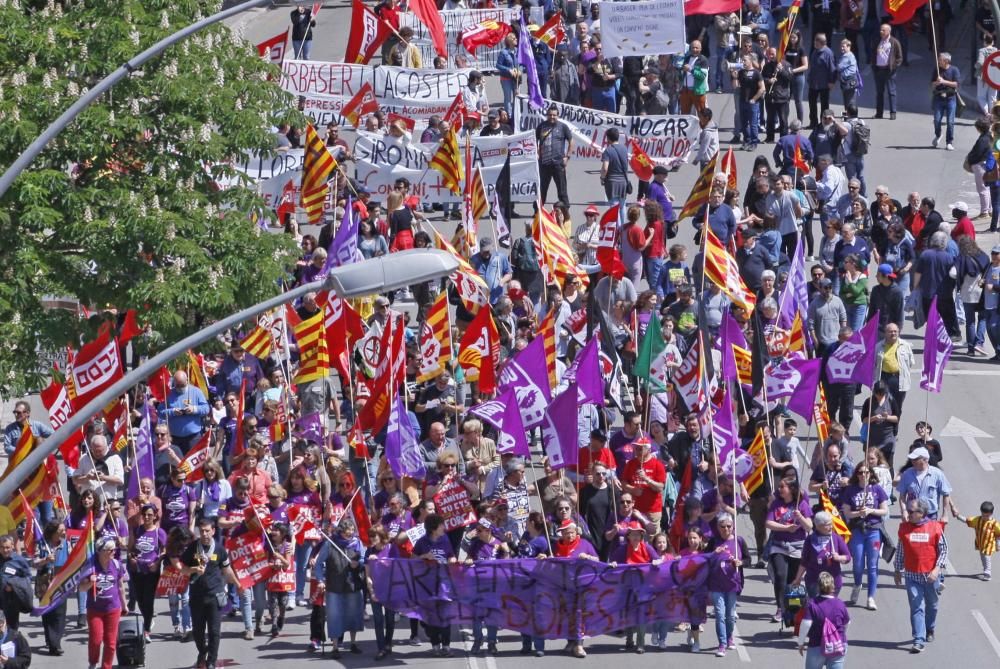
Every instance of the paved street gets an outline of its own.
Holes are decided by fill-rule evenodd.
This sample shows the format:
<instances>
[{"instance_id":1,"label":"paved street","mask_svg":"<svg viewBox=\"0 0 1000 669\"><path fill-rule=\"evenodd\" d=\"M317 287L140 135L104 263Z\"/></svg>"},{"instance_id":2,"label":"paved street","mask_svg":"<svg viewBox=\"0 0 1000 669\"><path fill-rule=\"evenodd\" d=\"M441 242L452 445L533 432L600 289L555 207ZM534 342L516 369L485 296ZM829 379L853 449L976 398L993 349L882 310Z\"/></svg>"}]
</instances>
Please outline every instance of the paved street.
<instances>
[{"instance_id":1,"label":"paved street","mask_svg":"<svg viewBox=\"0 0 1000 669\"><path fill-rule=\"evenodd\" d=\"M983 584L976 577L980 567L971 530L956 526L948 531L952 558L935 641L920 657L907 654L910 638L905 592L891 585L891 576L883 564L877 612L851 608L849 667L940 667L958 659L968 669L1000 666L1000 598L995 594L1000 583ZM947 218L947 204L959 199L968 202L973 215L979 211L971 175L962 170L962 160L975 138L970 114L958 124L955 152L931 149L932 128L927 84L934 61L921 37L912 38L911 66L900 71L900 113L897 121L873 120L874 84L869 71L861 101L862 115L872 126L873 147L865 165L869 192L882 183L902 202L910 190L934 196ZM956 354L945 374L943 394L929 398L916 387L907 395L898 451L905 452L917 420L929 419L944 447L943 467L954 486L956 502L963 514L974 515L985 498L1000 504L1000 416L996 401L1000 366ZM765 572L751 568L740 604L739 649L721 661L707 651L717 643L711 618L701 639L705 652L693 657L682 647L683 633L670 634L670 663L682 661L693 667L753 663L758 666L783 667L802 666L788 634L781 635L769 620L775 608ZM334 663L330 658L308 653L308 612L300 608L291 613L284 635L275 640L260 639L250 642L238 638L243 625L226 619L221 654L226 666L262 666L269 661ZM526 661L517 654L520 639L510 632L501 634L501 657L473 658L461 653L446 661L430 657L427 642L419 647L401 646L384 664L465 666L474 669L512 668ZM312 58L319 60L341 60L349 28L349 2L328 2L319 18ZM193 644L166 640L171 628L165 601L160 600L153 644L148 647L147 666L156 669L191 666L196 654ZM86 665L86 632L75 629L75 604L71 604L64 658L36 654L32 666L43 669ZM631 667L660 667L665 659L655 650L643 656L621 655L622 638L602 637L588 642L589 665L625 658ZM582 221L582 211L598 188L598 162L571 162L569 188L575 220ZM272 11L251 13L239 20L248 40L255 43L274 35L288 23L287 6ZM731 136L733 96L710 94L709 99L721 127L723 143ZM372 666L375 647L371 630L361 634L362 655L345 654L334 666ZM684 201L697 174L687 165L670 177L669 187L679 203ZM563 642L549 642L546 658L529 660L537 666L562 667L580 663L561 652ZM741 189L749 173L753 154L737 152ZM42 646L41 631L35 620L23 625L33 648ZM952 43L965 45L969 36L956 27L949 33ZM919 367L922 334L904 333L916 349ZM956 63L966 75L968 46L961 47ZM978 243L987 250L998 241L997 235L982 234ZM490 100L501 100L498 82L488 78ZM690 225L682 224L681 240L691 243ZM741 533L750 537L748 520L740 518ZM404 620L396 638L406 638L408 631ZM965 88L966 100L975 101L974 90ZM850 453L856 461L862 450L857 444ZM894 511L890 527L895 530L899 513ZM769 156L773 147L760 145Z\"/></svg>"}]
</instances>

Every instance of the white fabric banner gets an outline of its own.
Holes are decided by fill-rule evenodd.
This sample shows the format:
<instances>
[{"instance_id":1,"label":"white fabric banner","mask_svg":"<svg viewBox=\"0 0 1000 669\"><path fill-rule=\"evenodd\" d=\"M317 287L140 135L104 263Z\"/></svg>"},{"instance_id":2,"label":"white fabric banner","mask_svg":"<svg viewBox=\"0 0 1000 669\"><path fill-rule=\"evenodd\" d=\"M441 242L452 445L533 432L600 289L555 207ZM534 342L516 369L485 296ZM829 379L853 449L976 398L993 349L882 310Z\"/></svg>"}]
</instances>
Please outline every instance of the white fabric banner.
<instances>
[{"instance_id":1,"label":"white fabric banner","mask_svg":"<svg viewBox=\"0 0 1000 669\"><path fill-rule=\"evenodd\" d=\"M305 98L304 114L314 117L316 127L323 127L331 122L351 127L341 113L343 107L366 82L371 84L380 108L384 113L394 112L403 116L420 120L445 113L459 92L467 85L469 69L447 70L419 69L348 64L344 63L301 60L286 60L282 66L281 88L291 94Z\"/></svg>"},{"instance_id":2,"label":"white fabric banner","mask_svg":"<svg viewBox=\"0 0 1000 669\"><path fill-rule=\"evenodd\" d=\"M518 96L515 108L515 129L519 132L533 132L545 118L545 111L551 103L558 107L560 119L566 122L572 130L574 141L572 158L599 160L603 151L606 130L616 127L620 133L620 143L627 146L629 139L635 139L643 150L656 162L666 165L679 162L686 162L700 132L697 116L668 115L646 116L627 116L546 100L542 108L537 110L531 108L526 97Z\"/></svg>"},{"instance_id":3,"label":"white fabric banner","mask_svg":"<svg viewBox=\"0 0 1000 669\"><path fill-rule=\"evenodd\" d=\"M606 58L680 53L685 50L685 29L683 0L649 0L636 2L606 2L601 5L601 42Z\"/></svg>"}]
</instances>

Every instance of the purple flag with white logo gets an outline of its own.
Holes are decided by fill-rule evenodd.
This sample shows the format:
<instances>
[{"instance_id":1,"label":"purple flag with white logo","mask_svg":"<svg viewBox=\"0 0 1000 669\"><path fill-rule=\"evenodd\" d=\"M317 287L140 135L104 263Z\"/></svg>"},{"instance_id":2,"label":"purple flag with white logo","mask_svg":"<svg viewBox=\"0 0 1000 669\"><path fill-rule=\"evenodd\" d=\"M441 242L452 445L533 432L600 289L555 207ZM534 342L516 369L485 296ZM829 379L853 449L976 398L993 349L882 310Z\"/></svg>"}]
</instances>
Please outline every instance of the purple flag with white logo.
<instances>
[{"instance_id":1,"label":"purple flag with white logo","mask_svg":"<svg viewBox=\"0 0 1000 669\"><path fill-rule=\"evenodd\" d=\"M498 388L500 392L513 388L517 396L517 405L520 409L523 423L526 429L531 429L542 423L544 411L551 398L551 391L548 379L548 369L546 364L543 337L537 336L526 347L513 356L501 370L499 375Z\"/></svg>"},{"instance_id":2,"label":"purple flag with white logo","mask_svg":"<svg viewBox=\"0 0 1000 669\"><path fill-rule=\"evenodd\" d=\"M828 358L826 370L827 380L831 383L849 383L860 384L871 387L874 381L876 348L878 337L878 311L859 331L854 332L848 340L840 344Z\"/></svg>"},{"instance_id":3,"label":"purple flag with white logo","mask_svg":"<svg viewBox=\"0 0 1000 669\"><path fill-rule=\"evenodd\" d=\"M784 329L791 329L796 311L801 315L803 323L807 323L808 303L808 290L802 237L800 234L791 263L788 276L780 300L780 309L778 319L779 326Z\"/></svg>"},{"instance_id":4,"label":"purple flag with white logo","mask_svg":"<svg viewBox=\"0 0 1000 669\"><path fill-rule=\"evenodd\" d=\"M531 45L530 34L527 29L522 15L520 19L520 28L517 58L519 64L524 67L528 86L528 96L530 104L533 108L539 109L544 106L544 99L542 94L537 71L537 66Z\"/></svg>"},{"instance_id":5,"label":"purple flag with white logo","mask_svg":"<svg viewBox=\"0 0 1000 669\"><path fill-rule=\"evenodd\" d=\"M589 403L604 407L604 382L600 367L600 344L599 337L595 334L587 344L580 351L573 362L564 374L563 378L568 382L576 384L579 392L579 401L580 405Z\"/></svg>"},{"instance_id":6,"label":"purple flag with white logo","mask_svg":"<svg viewBox=\"0 0 1000 669\"><path fill-rule=\"evenodd\" d=\"M726 313L723 318L721 336L717 339L720 343L722 356L721 365L721 377L723 382L738 380L739 374L734 352L732 346L736 345L746 349L747 343L745 336L738 323L731 314Z\"/></svg>"},{"instance_id":7,"label":"purple flag with white logo","mask_svg":"<svg viewBox=\"0 0 1000 669\"><path fill-rule=\"evenodd\" d=\"M786 397L790 398L787 404L788 409L805 418L811 425L814 404L822 366L822 359L793 359L785 358L765 370L765 395L769 402Z\"/></svg>"},{"instance_id":8,"label":"purple flag with white logo","mask_svg":"<svg viewBox=\"0 0 1000 669\"><path fill-rule=\"evenodd\" d=\"M357 241L359 232L359 217L354 215L351 198L348 196L342 221L330 245L327 258L319 277L325 277L333 268L353 263L358 259Z\"/></svg>"},{"instance_id":9,"label":"purple flag with white logo","mask_svg":"<svg viewBox=\"0 0 1000 669\"><path fill-rule=\"evenodd\" d=\"M953 348L953 343L941 318L937 306L937 297L935 296L932 301L928 313L925 332L923 362L920 385L922 389L932 392L940 392L942 386L944 369L951 355Z\"/></svg>"},{"instance_id":10,"label":"purple flag with white logo","mask_svg":"<svg viewBox=\"0 0 1000 669\"><path fill-rule=\"evenodd\" d=\"M730 392L728 386L724 390L721 407L715 410L713 424L713 440L718 450L718 458L727 477L733 477L735 471L736 478L741 482L748 478L753 471L753 458L748 452L739 447L738 429L736 424Z\"/></svg>"},{"instance_id":11,"label":"purple flag with white logo","mask_svg":"<svg viewBox=\"0 0 1000 669\"><path fill-rule=\"evenodd\" d=\"M401 397L397 395L391 407L387 429L385 444L386 458L394 474L398 477L407 476L417 479L423 479L426 475L426 470L421 450L419 438L409 420L405 406Z\"/></svg>"},{"instance_id":12,"label":"purple flag with white logo","mask_svg":"<svg viewBox=\"0 0 1000 669\"><path fill-rule=\"evenodd\" d=\"M295 422L293 433L296 437L303 439L314 444L324 444L324 426L320 412L315 412L303 416Z\"/></svg>"},{"instance_id":13,"label":"purple flag with white logo","mask_svg":"<svg viewBox=\"0 0 1000 669\"><path fill-rule=\"evenodd\" d=\"M478 417L498 430L497 450L500 454L511 452L519 456L530 457L530 448L527 441L520 412L518 408L515 388L509 388L493 399L481 403L469 409L469 413Z\"/></svg>"},{"instance_id":14,"label":"purple flag with white logo","mask_svg":"<svg viewBox=\"0 0 1000 669\"><path fill-rule=\"evenodd\" d=\"M577 466L579 459L578 424L577 418L578 390L575 384L570 384L568 388L551 402L545 411L541 426L542 444L550 466L555 469Z\"/></svg>"},{"instance_id":15,"label":"purple flag with white logo","mask_svg":"<svg viewBox=\"0 0 1000 669\"><path fill-rule=\"evenodd\" d=\"M139 483L142 478L154 478L154 450L150 422L148 400L143 402L143 417L138 430L135 443L136 455L136 468L130 473L126 499L139 499Z\"/></svg>"}]
</instances>

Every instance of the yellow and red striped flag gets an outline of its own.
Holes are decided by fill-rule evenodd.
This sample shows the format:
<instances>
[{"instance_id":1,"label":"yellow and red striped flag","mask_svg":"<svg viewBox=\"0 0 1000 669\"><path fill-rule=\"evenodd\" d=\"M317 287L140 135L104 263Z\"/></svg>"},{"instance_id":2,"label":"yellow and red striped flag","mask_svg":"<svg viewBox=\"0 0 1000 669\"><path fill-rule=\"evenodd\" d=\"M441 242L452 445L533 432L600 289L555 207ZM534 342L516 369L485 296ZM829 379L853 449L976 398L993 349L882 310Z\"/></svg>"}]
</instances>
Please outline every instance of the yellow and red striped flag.
<instances>
[{"instance_id":1,"label":"yellow and red striped flag","mask_svg":"<svg viewBox=\"0 0 1000 669\"><path fill-rule=\"evenodd\" d=\"M831 421L828 413L827 402L822 383L819 386L819 398L814 407L814 420L817 430L817 437L820 443L825 443L829 436L829 429Z\"/></svg>"},{"instance_id":2,"label":"yellow and red striped flag","mask_svg":"<svg viewBox=\"0 0 1000 669\"><path fill-rule=\"evenodd\" d=\"M738 375L739 382L743 385L752 385L752 355L749 350L738 345L732 344Z\"/></svg>"},{"instance_id":3,"label":"yellow and red striped flag","mask_svg":"<svg viewBox=\"0 0 1000 669\"><path fill-rule=\"evenodd\" d=\"M565 277L572 275L584 279L586 275L578 272L573 254L565 233L550 211L539 205L533 222L532 235L537 247L543 267L548 273L547 281L555 280L561 285Z\"/></svg>"},{"instance_id":4,"label":"yellow and red striped flag","mask_svg":"<svg viewBox=\"0 0 1000 669\"><path fill-rule=\"evenodd\" d=\"M790 37L793 31L802 2L802 0L793 0L785 20L779 23L778 27L780 34L776 62L780 63L784 60L787 47L790 41Z\"/></svg>"},{"instance_id":5,"label":"yellow and red striped flag","mask_svg":"<svg viewBox=\"0 0 1000 669\"><path fill-rule=\"evenodd\" d=\"M708 202L712 183L715 174L718 157L718 152L706 165L693 186L691 191L678 217L678 220L695 215L701 207Z\"/></svg>"},{"instance_id":6,"label":"yellow and red striped flag","mask_svg":"<svg viewBox=\"0 0 1000 669\"><path fill-rule=\"evenodd\" d=\"M749 495L751 494L764 483L766 475L766 469L768 461L767 453L762 430L758 429L756 434L747 451L753 460L754 467L749 477L743 482Z\"/></svg>"},{"instance_id":7,"label":"yellow and red striped flag","mask_svg":"<svg viewBox=\"0 0 1000 669\"><path fill-rule=\"evenodd\" d=\"M550 388L555 389L558 385L556 377L556 348L557 334L555 324L555 310L550 310L539 325L539 334L543 339L543 347Z\"/></svg>"},{"instance_id":8,"label":"yellow and red striped flag","mask_svg":"<svg viewBox=\"0 0 1000 669\"><path fill-rule=\"evenodd\" d=\"M845 542L849 541L851 537L851 532L841 516L839 511L833 503L825 491L819 490L819 500L824 510L832 516L833 520L834 531L843 538Z\"/></svg>"},{"instance_id":9,"label":"yellow and red striped flag","mask_svg":"<svg viewBox=\"0 0 1000 669\"><path fill-rule=\"evenodd\" d=\"M193 351L188 350L187 354L188 358L187 372L190 383L202 391L206 399L209 397L209 391L207 379L204 372L202 360Z\"/></svg>"},{"instance_id":10,"label":"yellow and red striped flag","mask_svg":"<svg viewBox=\"0 0 1000 669\"><path fill-rule=\"evenodd\" d=\"M450 325L448 314L447 292L440 292L427 313L426 319L421 328L420 347L421 359L416 382L421 383L435 378L446 370L452 358L452 351Z\"/></svg>"},{"instance_id":11,"label":"yellow and red striped flag","mask_svg":"<svg viewBox=\"0 0 1000 669\"><path fill-rule=\"evenodd\" d=\"M307 124L306 131L305 151L301 187L301 203L308 215L309 224L318 224L322 221L324 206L328 192L328 182L338 164L328 150L324 142L319 136L312 124Z\"/></svg>"},{"instance_id":12,"label":"yellow and red striped flag","mask_svg":"<svg viewBox=\"0 0 1000 669\"><path fill-rule=\"evenodd\" d=\"M738 189L737 167L734 152L731 146L723 156L720 167L720 172L726 175L727 179L727 183L726 188L735 190Z\"/></svg>"},{"instance_id":13,"label":"yellow and red striped flag","mask_svg":"<svg viewBox=\"0 0 1000 669\"><path fill-rule=\"evenodd\" d=\"M487 213L489 206L482 176L481 169L477 167L473 173L469 181L469 198L471 214L473 220L478 221Z\"/></svg>"},{"instance_id":14,"label":"yellow and red striped flag","mask_svg":"<svg viewBox=\"0 0 1000 669\"><path fill-rule=\"evenodd\" d=\"M464 177L463 161L456 134L450 127L442 138L439 146L430 161L429 166L441 174L445 186L456 195L461 194L461 184Z\"/></svg>"},{"instance_id":15,"label":"yellow and red striped flag","mask_svg":"<svg viewBox=\"0 0 1000 669\"><path fill-rule=\"evenodd\" d=\"M705 277L712 281L725 293L729 296L736 305L741 307L749 313L753 311L756 301L756 296L747 286L740 275L738 264L721 243L710 227L706 226L704 232L706 238L705 247Z\"/></svg>"},{"instance_id":16,"label":"yellow and red striped flag","mask_svg":"<svg viewBox=\"0 0 1000 669\"><path fill-rule=\"evenodd\" d=\"M248 353L258 358L265 358L270 355L272 347L272 339L270 330L258 324L240 343L240 346Z\"/></svg>"},{"instance_id":17,"label":"yellow and red striped flag","mask_svg":"<svg viewBox=\"0 0 1000 669\"><path fill-rule=\"evenodd\" d=\"M298 370L295 376L294 383L298 385L324 378L328 375L329 367L329 360L323 310L319 310L316 314L302 321L294 327L294 333L298 345L300 357Z\"/></svg>"},{"instance_id":18,"label":"yellow and red striped flag","mask_svg":"<svg viewBox=\"0 0 1000 669\"><path fill-rule=\"evenodd\" d=\"M796 310L796 314L791 327L788 349L789 352L800 352L805 353L806 349L806 343L804 330L800 312Z\"/></svg>"}]
</instances>

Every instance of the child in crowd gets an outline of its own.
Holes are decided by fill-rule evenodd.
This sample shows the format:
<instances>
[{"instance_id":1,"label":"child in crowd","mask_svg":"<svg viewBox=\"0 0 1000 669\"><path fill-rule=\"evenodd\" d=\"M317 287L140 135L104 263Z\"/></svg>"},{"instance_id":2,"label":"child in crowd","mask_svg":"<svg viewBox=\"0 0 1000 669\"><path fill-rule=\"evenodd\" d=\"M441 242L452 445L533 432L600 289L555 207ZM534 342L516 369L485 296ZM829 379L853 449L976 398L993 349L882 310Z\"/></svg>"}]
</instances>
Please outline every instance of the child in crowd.
<instances>
[{"instance_id":1,"label":"child in crowd","mask_svg":"<svg viewBox=\"0 0 1000 669\"><path fill-rule=\"evenodd\" d=\"M670 625L667 621L659 620L651 623L651 644L663 650L667 649L667 637ZM667 534L661 532L653 536L650 542L665 563L676 558L675 556Z\"/></svg>"},{"instance_id":2,"label":"child in crowd","mask_svg":"<svg viewBox=\"0 0 1000 669\"><path fill-rule=\"evenodd\" d=\"M703 622L704 610L699 611L699 607L692 601L692 597L685 597L688 611L688 635L687 642L692 653L700 653L700 626ZM685 537L687 544L680 552L680 557L702 553L706 543L702 529L697 526L692 526L687 529Z\"/></svg>"},{"instance_id":3,"label":"child in crowd","mask_svg":"<svg viewBox=\"0 0 1000 669\"><path fill-rule=\"evenodd\" d=\"M973 517L965 517L956 513L956 518L975 530L975 548L979 551L983 570L981 577L985 582L991 580L991 559L1000 541L1000 523L993 517L994 509L993 503L985 500L980 507L980 515Z\"/></svg>"}]
</instances>

